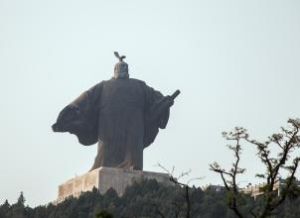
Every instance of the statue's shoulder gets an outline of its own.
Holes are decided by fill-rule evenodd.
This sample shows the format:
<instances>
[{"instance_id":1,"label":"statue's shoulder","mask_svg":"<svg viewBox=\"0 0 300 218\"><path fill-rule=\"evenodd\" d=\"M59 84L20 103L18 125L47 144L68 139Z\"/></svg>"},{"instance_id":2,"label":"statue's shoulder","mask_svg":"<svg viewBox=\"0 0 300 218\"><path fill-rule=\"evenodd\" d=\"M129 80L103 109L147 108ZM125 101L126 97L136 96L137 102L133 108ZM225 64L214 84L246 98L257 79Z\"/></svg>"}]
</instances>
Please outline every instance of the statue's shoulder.
<instances>
[{"instance_id":1,"label":"statue's shoulder","mask_svg":"<svg viewBox=\"0 0 300 218\"><path fill-rule=\"evenodd\" d=\"M110 80L105 80L101 81L94 85L94 87L101 87L106 84L110 83L112 80L113 79L108 79Z\"/></svg>"},{"instance_id":2,"label":"statue's shoulder","mask_svg":"<svg viewBox=\"0 0 300 218\"><path fill-rule=\"evenodd\" d=\"M93 86L87 91L91 92L94 92L101 91L102 87L108 82L108 80L104 80L100 82L99 82Z\"/></svg>"},{"instance_id":3,"label":"statue's shoulder","mask_svg":"<svg viewBox=\"0 0 300 218\"><path fill-rule=\"evenodd\" d=\"M133 86L145 87L147 86L145 82L141 80L133 78L128 78L130 79L119 79L120 80L124 80L128 82ZM108 87L112 85L116 85L114 84L116 83L118 79L117 78L117 80L113 78L112 78L108 80L104 80L95 85L95 86L102 87Z\"/></svg>"},{"instance_id":4,"label":"statue's shoulder","mask_svg":"<svg viewBox=\"0 0 300 218\"><path fill-rule=\"evenodd\" d=\"M144 86L145 85L147 84L143 81L135 78L131 78L129 79L132 83L136 83Z\"/></svg>"}]
</instances>

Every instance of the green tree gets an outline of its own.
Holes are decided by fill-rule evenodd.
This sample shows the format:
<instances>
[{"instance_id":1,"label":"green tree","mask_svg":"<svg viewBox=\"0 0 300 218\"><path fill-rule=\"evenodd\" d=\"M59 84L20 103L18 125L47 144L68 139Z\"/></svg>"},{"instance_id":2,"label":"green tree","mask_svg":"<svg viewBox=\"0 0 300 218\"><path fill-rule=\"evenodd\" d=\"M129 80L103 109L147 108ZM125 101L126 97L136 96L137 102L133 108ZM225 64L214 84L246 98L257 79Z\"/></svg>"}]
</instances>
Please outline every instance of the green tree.
<instances>
[{"instance_id":1,"label":"green tree","mask_svg":"<svg viewBox=\"0 0 300 218\"><path fill-rule=\"evenodd\" d=\"M7 217L18 218L24 218L26 217L25 204L25 198L23 194L23 192L21 192L16 203L11 205L10 209L7 214Z\"/></svg>"},{"instance_id":2,"label":"green tree","mask_svg":"<svg viewBox=\"0 0 300 218\"><path fill-rule=\"evenodd\" d=\"M4 204L0 205L0 217L5 218L6 216L6 215L10 209L10 205L8 201L9 200L5 200Z\"/></svg>"},{"instance_id":3,"label":"green tree","mask_svg":"<svg viewBox=\"0 0 300 218\"><path fill-rule=\"evenodd\" d=\"M98 218L113 218L113 215L108 212L104 210L104 211L99 212L96 216Z\"/></svg>"},{"instance_id":4,"label":"green tree","mask_svg":"<svg viewBox=\"0 0 300 218\"><path fill-rule=\"evenodd\" d=\"M25 206L25 198L23 192L20 192L20 196L19 196L17 201L17 205L23 207Z\"/></svg>"}]
</instances>

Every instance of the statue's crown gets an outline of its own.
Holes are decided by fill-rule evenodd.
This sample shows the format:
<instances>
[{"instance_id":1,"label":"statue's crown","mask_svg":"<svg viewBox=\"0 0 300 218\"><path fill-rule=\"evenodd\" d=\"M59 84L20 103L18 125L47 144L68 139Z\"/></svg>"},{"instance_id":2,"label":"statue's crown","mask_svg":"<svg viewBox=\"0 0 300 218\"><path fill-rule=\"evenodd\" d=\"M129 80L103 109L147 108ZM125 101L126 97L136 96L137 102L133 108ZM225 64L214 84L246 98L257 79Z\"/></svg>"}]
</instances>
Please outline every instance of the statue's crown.
<instances>
[{"instance_id":1,"label":"statue's crown","mask_svg":"<svg viewBox=\"0 0 300 218\"><path fill-rule=\"evenodd\" d=\"M124 55L120 56L118 52L116 51L115 50L114 54L119 60L119 62L123 62L123 58L124 59L127 57Z\"/></svg>"},{"instance_id":2,"label":"statue's crown","mask_svg":"<svg viewBox=\"0 0 300 218\"><path fill-rule=\"evenodd\" d=\"M129 78L128 69L128 64L122 60L125 59L126 56L120 56L119 53L115 51L114 54L119 60L119 62L115 64L114 71L114 77L117 78Z\"/></svg>"}]
</instances>

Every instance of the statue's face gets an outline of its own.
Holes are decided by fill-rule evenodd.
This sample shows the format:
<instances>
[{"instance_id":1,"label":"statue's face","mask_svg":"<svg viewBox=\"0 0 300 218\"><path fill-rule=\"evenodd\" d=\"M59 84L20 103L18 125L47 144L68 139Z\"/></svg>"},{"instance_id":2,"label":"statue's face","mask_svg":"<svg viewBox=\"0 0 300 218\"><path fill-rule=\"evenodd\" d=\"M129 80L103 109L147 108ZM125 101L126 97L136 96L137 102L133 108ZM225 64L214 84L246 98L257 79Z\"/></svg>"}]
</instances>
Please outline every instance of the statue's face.
<instances>
[{"instance_id":1,"label":"statue's face","mask_svg":"<svg viewBox=\"0 0 300 218\"><path fill-rule=\"evenodd\" d=\"M129 77L128 70L128 65L126 63L122 62L121 62L117 64L116 65L114 71L114 77L117 78L127 78Z\"/></svg>"}]
</instances>

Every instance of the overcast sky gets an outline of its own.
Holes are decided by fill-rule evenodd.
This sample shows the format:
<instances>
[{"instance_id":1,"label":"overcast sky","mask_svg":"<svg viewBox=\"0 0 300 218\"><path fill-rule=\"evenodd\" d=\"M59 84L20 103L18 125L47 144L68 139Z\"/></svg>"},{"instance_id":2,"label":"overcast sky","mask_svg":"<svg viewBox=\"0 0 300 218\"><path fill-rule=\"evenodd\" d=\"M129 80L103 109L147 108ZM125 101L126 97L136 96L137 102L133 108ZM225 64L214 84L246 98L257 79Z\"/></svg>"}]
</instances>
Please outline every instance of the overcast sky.
<instances>
[{"instance_id":1,"label":"overcast sky","mask_svg":"<svg viewBox=\"0 0 300 218\"><path fill-rule=\"evenodd\" d=\"M0 118L0 204L7 198L12 204L16 201L20 191L24 192L28 204L32 206L53 201L57 196L58 185L75 176L87 172L95 158L97 145L85 147L79 144L74 135L53 133L50 127L55 121L60 110L82 92L99 82L111 78L114 65L117 61L113 54L115 50L126 55L131 77L143 80L149 85L167 95L179 88L182 93L172 108L168 128L160 132L155 142L144 151L144 171L162 171L156 165L160 163L170 170L175 165L175 175L187 170L192 169L190 177L204 177L195 185L221 184L220 178L209 170L209 164L216 160L225 166L230 165L232 155L226 147L227 142L221 136L222 131L231 129L236 126L245 126L253 138L264 139L284 125L289 117L300 117L300 12L300 2L296 0L218 0L187 0L115 1L93 0L89 1L65 0L42 1L38 0L0 0L0 95L1 99ZM253 175L258 171L263 171L255 155L255 150L249 145L244 145L242 166L247 168L247 174L239 180L241 185L256 181Z\"/></svg>"}]
</instances>

